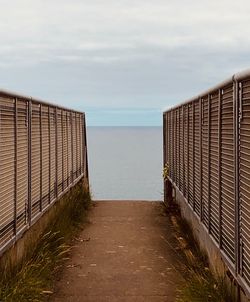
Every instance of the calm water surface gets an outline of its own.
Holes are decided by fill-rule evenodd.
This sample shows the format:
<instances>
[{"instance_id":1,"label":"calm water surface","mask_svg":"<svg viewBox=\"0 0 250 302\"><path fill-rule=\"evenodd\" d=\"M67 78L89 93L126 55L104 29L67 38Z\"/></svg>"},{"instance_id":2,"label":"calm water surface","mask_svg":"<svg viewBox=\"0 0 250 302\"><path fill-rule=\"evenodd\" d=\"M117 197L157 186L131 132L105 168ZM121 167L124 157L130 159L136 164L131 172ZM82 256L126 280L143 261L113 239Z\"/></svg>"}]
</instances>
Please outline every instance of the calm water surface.
<instances>
[{"instance_id":1,"label":"calm water surface","mask_svg":"<svg viewBox=\"0 0 250 302\"><path fill-rule=\"evenodd\" d=\"M123 199L146 200L162 200L163 189L162 182L162 127L88 127L88 149L89 165L90 183L94 199Z\"/></svg>"}]
</instances>

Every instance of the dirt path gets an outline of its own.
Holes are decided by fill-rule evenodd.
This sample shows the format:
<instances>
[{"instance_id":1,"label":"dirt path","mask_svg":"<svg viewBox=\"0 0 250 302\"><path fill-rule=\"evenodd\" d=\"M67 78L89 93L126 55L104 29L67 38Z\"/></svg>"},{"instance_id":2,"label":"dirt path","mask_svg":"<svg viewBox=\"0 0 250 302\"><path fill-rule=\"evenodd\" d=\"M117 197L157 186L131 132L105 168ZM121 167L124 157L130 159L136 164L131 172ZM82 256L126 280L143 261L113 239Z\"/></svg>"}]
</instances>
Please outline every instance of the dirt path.
<instances>
[{"instance_id":1,"label":"dirt path","mask_svg":"<svg viewBox=\"0 0 250 302\"><path fill-rule=\"evenodd\" d=\"M164 213L162 204L158 202L139 201L98 201L90 214L90 223L80 235L72 251L71 259L66 263L66 267L60 281L58 283L52 301L57 302L71 301L76 302L119 302L164 302L175 301L176 289L183 281L181 275L176 268L179 258L175 249L176 245L173 235L171 223Z\"/></svg>"}]
</instances>

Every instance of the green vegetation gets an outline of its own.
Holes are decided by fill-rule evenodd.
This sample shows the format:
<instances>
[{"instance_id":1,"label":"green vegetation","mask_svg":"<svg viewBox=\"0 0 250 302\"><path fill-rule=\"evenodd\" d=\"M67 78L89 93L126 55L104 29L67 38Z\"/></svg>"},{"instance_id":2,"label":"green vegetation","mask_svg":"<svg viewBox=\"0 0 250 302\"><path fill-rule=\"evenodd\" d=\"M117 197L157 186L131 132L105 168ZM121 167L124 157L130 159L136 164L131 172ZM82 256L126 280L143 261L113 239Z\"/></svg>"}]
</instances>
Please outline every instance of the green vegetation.
<instances>
[{"instance_id":1,"label":"green vegetation","mask_svg":"<svg viewBox=\"0 0 250 302\"><path fill-rule=\"evenodd\" d=\"M181 217L180 212L177 205L174 207L166 207L167 211L175 230L175 237L178 243L179 254L182 260L180 261L181 265L178 269L182 272L185 282L179 290L176 302L235 302L236 300L233 290L231 289L226 281L226 277L216 275L210 270L207 255L201 251L199 246L187 221Z\"/></svg>"},{"instance_id":2,"label":"green vegetation","mask_svg":"<svg viewBox=\"0 0 250 302\"><path fill-rule=\"evenodd\" d=\"M164 166L163 170L162 175L164 181L167 180L167 179L169 175L169 168L170 170L169 165L167 162Z\"/></svg>"},{"instance_id":3,"label":"green vegetation","mask_svg":"<svg viewBox=\"0 0 250 302\"><path fill-rule=\"evenodd\" d=\"M89 192L83 188L82 183L79 183L59 201L54 205L55 209L54 218L40 237L35 247L30 246L28 254L18 266L6 269L2 274L0 282L0 301L12 302L29 301L35 302L38 301L44 301L52 294L53 284L53 279L59 271L68 254L70 248L69 245L71 239L80 229L83 224L86 220L86 213L91 204L91 200Z\"/></svg>"}]
</instances>

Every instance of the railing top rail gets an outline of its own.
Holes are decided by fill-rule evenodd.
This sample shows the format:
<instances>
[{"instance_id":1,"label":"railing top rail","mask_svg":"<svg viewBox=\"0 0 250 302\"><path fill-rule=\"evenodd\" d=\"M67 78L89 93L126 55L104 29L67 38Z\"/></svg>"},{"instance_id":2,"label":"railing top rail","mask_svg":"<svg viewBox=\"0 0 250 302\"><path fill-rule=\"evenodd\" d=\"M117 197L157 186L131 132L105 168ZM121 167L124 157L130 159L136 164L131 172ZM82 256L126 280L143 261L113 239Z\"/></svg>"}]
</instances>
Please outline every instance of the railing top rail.
<instances>
[{"instance_id":1,"label":"railing top rail","mask_svg":"<svg viewBox=\"0 0 250 302\"><path fill-rule=\"evenodd\" d=\"M38 98L34 98L31 96L29 96L21 94L0 88L0 95L5 96L13 97L14 98L18 98L24 100L31 100L32 102L41 104L52 107L68 111L81 114L84 114L84 112L83 112L62 106L49 101L46 101Z\"/></svg>"},{"instance_id":2,"label":"railing top rail","mask_svg":"<svg viewBox=\"0 0 250 302\"><path fill-rule=\"evenodd\" d=\"M233 75L234 76L230 77L216 85L191 98L184 101L165 110L164 110L163 114L182 106L192 102L196 100L214 92L219 89L224 87L228 85L234 81L238 81L243 80L248 77L250 77L250 69L246 69Z\"/></svg>"}]
</instances>

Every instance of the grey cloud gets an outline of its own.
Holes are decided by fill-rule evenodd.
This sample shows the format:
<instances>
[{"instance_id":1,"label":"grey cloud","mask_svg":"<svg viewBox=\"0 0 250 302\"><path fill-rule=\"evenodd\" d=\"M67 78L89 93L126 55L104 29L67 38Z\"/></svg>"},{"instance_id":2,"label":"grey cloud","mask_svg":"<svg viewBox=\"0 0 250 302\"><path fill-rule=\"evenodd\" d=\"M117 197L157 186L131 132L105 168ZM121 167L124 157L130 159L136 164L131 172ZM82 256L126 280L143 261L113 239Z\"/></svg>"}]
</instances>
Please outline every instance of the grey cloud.
<instances>
[{"instance_id":1,"label":"grey cloud","mask_svg":"<svg viewBox=\"0 0 250 302\"><path fill-rule=\"evenodd\" d=\"M48 99L53 99L66 105L84 109L89 106L102 107L162 108L190 97L226 78L233 73L249 66L250 37L248 33L250 6L249 1L243 0L240 5L234 1L198 1L194 0L178 1L116 0L103 1L99 0L83 1L14 0L10 2L1 0L0 21L0 76L1 82L0 86Z\"/></svg>"}]
</instances>

